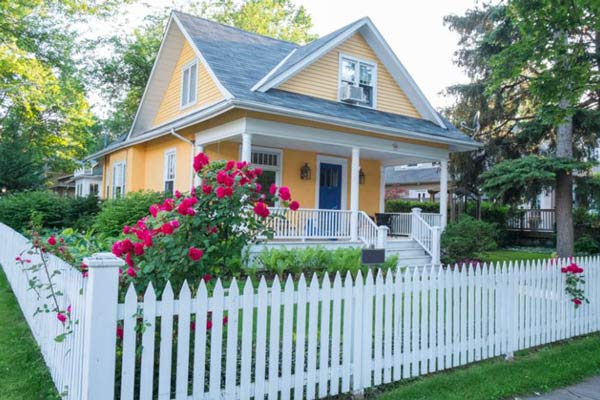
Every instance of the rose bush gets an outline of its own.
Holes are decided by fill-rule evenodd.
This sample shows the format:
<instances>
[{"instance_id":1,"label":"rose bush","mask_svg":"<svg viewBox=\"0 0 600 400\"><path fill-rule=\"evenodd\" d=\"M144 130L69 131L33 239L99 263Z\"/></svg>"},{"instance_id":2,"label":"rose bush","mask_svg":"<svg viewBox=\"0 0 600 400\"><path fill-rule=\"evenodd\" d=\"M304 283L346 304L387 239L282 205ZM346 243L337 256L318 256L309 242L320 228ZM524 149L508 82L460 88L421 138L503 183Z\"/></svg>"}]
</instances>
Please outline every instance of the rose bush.
<instances>
[{"instance_id":1,"label":"rose bush","mask_svg":"<svg viewBox=\"0 0 600 400\"><path fill-rule=\"evenodd\" d=\"M581 285L585 284L585 280L583 275L584 269L573 261L567 266L561 268L561 272L565 275L565 291L571 298L571 300L576 308L583 304L583 302L589 303L589 301L586 297L582 288L581 289Z\"/></svg>"},{"instance_id":2,"label":"rose bush","mask_svg":"<svg viewBox=\"0 0 600 400\"><path fill-rule=\"evenodd\" d=\"M210 162L206 154L200 153L194 159L194 169L203 182L200 186L192 189L189 194L175 193L174 197L165 199L162 203L150 205L149 214L132 226L123 226L123 239L113 243L112 252L127 263L122 275L125 283L132 282L140 289L145 287L151 282L160 292L168 280L177 289L186 279L193 288L206 276L230 277L239 274L245 261L244 250L250 244L255 243L262 237L272 237L270 220L284 217L270 213L257 179L262 173L261 169L245 162L227 161ZM298 202L293 201L289 189L273 185L270 189L270 194L280 201L280 205L295 210L299 207Z\"/></svg>"}]
</instances>

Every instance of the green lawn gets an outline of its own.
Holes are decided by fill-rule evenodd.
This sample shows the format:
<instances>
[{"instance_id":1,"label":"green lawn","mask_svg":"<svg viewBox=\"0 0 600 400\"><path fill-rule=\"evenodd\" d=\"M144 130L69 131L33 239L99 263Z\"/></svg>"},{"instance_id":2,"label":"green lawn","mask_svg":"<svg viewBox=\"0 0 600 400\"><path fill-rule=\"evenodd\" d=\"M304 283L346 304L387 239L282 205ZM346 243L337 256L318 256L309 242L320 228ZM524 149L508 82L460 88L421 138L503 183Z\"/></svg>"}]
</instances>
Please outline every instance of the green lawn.
<instances>
[{"instance_id":1,"label":"green lawn","mask_svg":"<svg viewBox=\"0 0 600 400\"><path fill-rule=\"evenodd\" d=\"M416 400L489 400L513 398L514 396L532 394L536 392L545 392L579 382L590 376L600 374L600 335L596 334L583 338L570 340L563 343L545 346L540 349L518 352L514 360L495 359L399 384L392 384L369 393L369 397L381 400L389 399Z\"/></svg>"},{"instance_id":2,"label":"green lawn","mask_svg":"<svg viewBox=\"0 0 600 400\"><path fill-rule=\"evenodd\" d=\"M529 251L510 249L500 249L493 251L487 252L482 255L482 261L489 262L497 262L521 260L533 260L551 258L552 254L550 250L547 252L533 251Z\"/></svg>"},{"instance_id":3,"label":"green lawn","mask_svg":"<svg viewBox=\"0 0 600 400\"><path fill-rule=\"evenodd\" d=\"M22 315L18 305L3 272L0 267L0 398L4 400L39 399L59 399L48 371L37 346Z\"/></svg>"}]
</instances>

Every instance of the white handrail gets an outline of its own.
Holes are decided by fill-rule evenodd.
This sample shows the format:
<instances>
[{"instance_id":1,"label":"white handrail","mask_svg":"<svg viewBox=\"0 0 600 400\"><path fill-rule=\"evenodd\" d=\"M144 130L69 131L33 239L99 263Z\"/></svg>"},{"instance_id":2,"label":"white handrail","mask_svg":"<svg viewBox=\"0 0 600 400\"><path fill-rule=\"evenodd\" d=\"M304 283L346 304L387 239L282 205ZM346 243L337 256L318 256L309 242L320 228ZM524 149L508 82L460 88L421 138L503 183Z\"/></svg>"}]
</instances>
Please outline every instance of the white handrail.
<instances>
[{"instance_id":1,"label":"white handrail","mask_svg":"<svg viewBox=\"0 0 600 400\"><path fill-rule=\"evenodd\" d=\"M411 234L411 229L412 213L384 213L390 216L389 224L390 230L390 234L395 235L407 235L407 236ZM421 213L421 217L425 220L425 222L431 226L441 226L441 214L437 213Z\"/></svg>"},{"instance_id":2,"label":"white handrail","mask_svg":"<svg viewBox=\"0 0 600 400\"><path fill-rule=\"evenodd\" d=\"M375 247L377 243L377 235L378 227L372 219L363 211L358 211L358 236L360 240L364 242L367 246L371 247Z\"/></svg>"},{"instance_id":3,"label":"white handrail","mask_svg":"<svg viewBox=\"0 0 600 400\"><path fill-rule=\"evenodd\" d=\"M416 208L412 211L411 228L411 238L421 245L426 252L432 257L432 264L440 264L440 244L441 228L438 226L432 226L422 217L420 209Z\"/></svg>"}]
</instances>

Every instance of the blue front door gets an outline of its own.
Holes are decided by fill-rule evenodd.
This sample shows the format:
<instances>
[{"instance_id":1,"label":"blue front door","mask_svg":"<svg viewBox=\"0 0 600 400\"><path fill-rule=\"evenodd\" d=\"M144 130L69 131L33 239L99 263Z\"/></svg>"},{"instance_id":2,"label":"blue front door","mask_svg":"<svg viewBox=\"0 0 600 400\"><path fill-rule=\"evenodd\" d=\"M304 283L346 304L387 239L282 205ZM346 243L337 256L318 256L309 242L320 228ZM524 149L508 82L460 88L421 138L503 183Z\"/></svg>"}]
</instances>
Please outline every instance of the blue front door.
<instances>
[{"instance_id":1,"label":"blue front door","mask_svg":"<svg viewBox=\"0 0 600 400\"><path fill-rule=\"evenodd\" d=\"M337 164L321 163L320 168L319 206L319 209L328 209L341 210L342 188L342 166Z\"/></svg>"}]
</instances>

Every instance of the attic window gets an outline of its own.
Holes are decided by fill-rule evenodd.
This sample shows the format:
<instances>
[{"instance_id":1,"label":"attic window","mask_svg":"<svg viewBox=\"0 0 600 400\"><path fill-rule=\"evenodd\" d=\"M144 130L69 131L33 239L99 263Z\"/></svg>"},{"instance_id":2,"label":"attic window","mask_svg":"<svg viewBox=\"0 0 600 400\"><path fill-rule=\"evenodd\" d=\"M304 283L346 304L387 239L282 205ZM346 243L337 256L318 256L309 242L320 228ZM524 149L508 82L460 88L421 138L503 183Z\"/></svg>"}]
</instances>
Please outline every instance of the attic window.
<instances>
[{"instance_id":1,"label":"attic window","mask_svg":"<svg viewBox=\"0 0 600 400\"><path fill-rule=\"evenodd\" d=\"M370 62L343 55L340 55L340 71L339 75L340 79L339 89L340 93L340 100L346 102L367 107L374 108L376 93L376 77L377 69L375 63Z\"/></svg>"},{"instance_id":2,"label":"attic window","mask_svg":"<svg viewBox=\"0 0 600 400\"><path fill-rule=\"evenodd\" d=\"M182 73L181 98L181 108L187 107L195 103L197 98L197 75L198 65L196 60L183 68Z\"/></svg>"}]
</instances>

